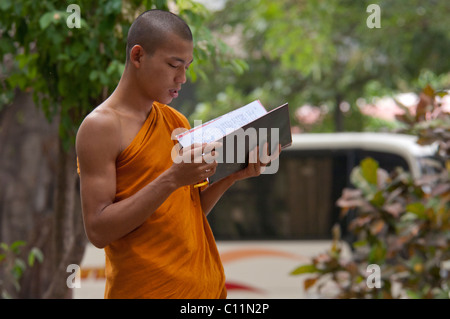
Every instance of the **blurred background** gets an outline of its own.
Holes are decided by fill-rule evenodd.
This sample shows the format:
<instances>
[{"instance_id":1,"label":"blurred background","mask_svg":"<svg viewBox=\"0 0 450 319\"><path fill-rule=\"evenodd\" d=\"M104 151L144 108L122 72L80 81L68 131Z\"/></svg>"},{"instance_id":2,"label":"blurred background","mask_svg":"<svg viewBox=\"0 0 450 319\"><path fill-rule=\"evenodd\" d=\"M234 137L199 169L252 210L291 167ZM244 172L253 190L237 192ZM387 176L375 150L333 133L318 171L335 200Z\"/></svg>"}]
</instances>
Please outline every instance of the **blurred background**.
<instances>
[{"instance_id":1,"label":"blurred background","mask_svg":"<svg viewBox=\"0 0 450 319\"><path fill-rule=\"evenodd\" d=\"M450 3L447 0L412 1L379 0L379 1L332 0L122 0L61 2L2 0L0 3L0 290L3 298L74 298L74 290L67 287L68 264L82 265L79 275L85 280L85 295L75 291L76 297L102 297L104 273L102 273L103 252L94 250L87 242L82 221L74 139L81 120L95 107L106 99L118 83L125 64L126 34L134 18L146 9L159 8L179 14L191 26L195 41L194 62L189 69L189 80L183 87L180 97L171 104L191 120L209 120L258 99L269 110L288 101L293 134L396 132L418 125L423 128L425 124L430 142L440 141L446 145L443 161L448 160L450 98L446 94L450 87ZM271 214L270 207L294 206L301 215L303 202L295 202L295 197L306 194L309 184L321 195L321 186L329 183L333 169L338 170L347 163L320 164L318 159L303 157L303 162L289 160L278 176L295 176L288 185L285 180L260 182L259 187L243 184L222 201L216 214L213 211L211 221L227 272L242 278L227 285L233 297L302 297L294 288L302 289L304 282L288 274L320 250L315 245L329 245L333 238L332 227L339 213L335 211L323 223L296 221L301 225L311 225L279 238L276 232L267 233L243 222L246 212ZM277 295L265 294L251 285L263 277L287 283L295 292L286 291ZM436 211L448 214L448 169L442 192L436 194L443 204ZM449 259L448 219L443 219L444 244L439 262ZM439 286L448 298L448 273L438 268ZM347 182L327 192L338 192L327 202L332 211ZM277 196L272 202L260 202L274 187L288 196ZM263 223L288 225L291 221L270 217ZM255 256L254 264L238 264L242 256ZM309 167L308 180L296 175L300 168ZM427 297L427 281L415 297ZM269 265L266 274L253 271L261 264ZM291 260L282 267L277 258ZM233 225L223 224L227 219L234 220ZM409 133L419 135L416 126ZM323 151L333 147L324 143ZM300 239L303 246L294 246Z\"/></svg>"}]
</instances>

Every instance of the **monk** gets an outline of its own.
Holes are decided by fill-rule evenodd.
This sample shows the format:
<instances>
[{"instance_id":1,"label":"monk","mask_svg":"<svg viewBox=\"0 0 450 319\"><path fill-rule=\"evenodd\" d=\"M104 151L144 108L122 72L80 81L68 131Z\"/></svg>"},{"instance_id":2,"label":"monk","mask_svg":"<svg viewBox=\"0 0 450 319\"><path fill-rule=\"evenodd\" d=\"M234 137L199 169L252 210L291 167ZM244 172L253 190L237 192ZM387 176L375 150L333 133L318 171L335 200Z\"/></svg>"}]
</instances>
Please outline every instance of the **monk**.
<instances>
[{"instance_id":1,"label":"monk","mask_svg":"<svg viewBox=\"0 0 450 319\"><path fill-rule=\"evenodd\" d=\"M114 92L85 118L77 132L76 147L79 167L82 208L85 231L92 245L105 250L106 276L105 298L226 298L225 275L218 251L206 217L225 191L238 180L259 175L264 166L256 148L250 155L255 159L246 168L204 188L197 188L192 186L214 174L217 162L199 159L206 149L211 150L211 145L197 144L187 149L176 150L175 156L186 160L174 160L172 156L176 143L172 134L178 129L189 129L190 125L185 116L168 105L179 94L181 87L186 81L186 71L193 61L193 43L191 31L187 24L176 15L166 11L151 10L143 13L133 22L127 37L126 64L123 74Z\"/></svg>"}]
</instances>

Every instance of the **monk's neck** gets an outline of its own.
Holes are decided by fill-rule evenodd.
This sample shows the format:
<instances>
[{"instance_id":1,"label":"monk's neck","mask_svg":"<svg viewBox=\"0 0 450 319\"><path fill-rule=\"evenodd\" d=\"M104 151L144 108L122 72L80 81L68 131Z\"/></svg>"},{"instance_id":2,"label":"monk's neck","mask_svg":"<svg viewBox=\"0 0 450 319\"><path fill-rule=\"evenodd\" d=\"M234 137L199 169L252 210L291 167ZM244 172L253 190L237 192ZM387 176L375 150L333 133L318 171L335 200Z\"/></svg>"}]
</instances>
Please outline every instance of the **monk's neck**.
<instances>
[{"instance_id":1,"label":"monk's neck","mask_svg":"<svg viewBox=\"0 0 450 319\"><path fill-rule=\"evenodd\" d=\"M117 87L111 96L115 104L125 107L130 111L134 113L142 113L146 117L150 112L154 101L143 95L138 91L137 85L134 84L122 77Z\"/></svg>"}]
</instances>

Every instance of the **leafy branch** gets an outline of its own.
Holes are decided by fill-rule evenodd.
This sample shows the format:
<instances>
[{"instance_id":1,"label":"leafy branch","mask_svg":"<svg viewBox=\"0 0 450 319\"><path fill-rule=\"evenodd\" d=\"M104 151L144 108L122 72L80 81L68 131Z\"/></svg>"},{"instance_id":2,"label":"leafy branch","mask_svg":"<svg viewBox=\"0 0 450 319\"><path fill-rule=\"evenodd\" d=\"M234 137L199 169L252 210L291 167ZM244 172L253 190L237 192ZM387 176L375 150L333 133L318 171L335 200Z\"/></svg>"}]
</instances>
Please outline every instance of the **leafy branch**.
<instances>
[{"instance_id":1,"label":"leafy branch","mask_svg":"<svg viewBox=\"0 0 450 319\"><path fill-rule=\"evenodd\" d=\"M304 288L308 290L315 288L320 296L326 296L336 298L450 298L450 164L449 150L450 142L450 114L444 111L438 100L443 94L427 86L420 95L420 99L414 112L403 106L405 113L399 117L408 127L402 131L418 134L418 144L436 144L438 148L435 170L417 179L412 178L410 173L398 168L389 173L379 168L378 164L374 159L366 158L352 171L351 178L354 189L344 189L342 195L336 204L341 208L343 218L350 210L356 210L356 216L350 224L349 229L358 239L351 244L351 258L344 254L338 232L334 234L333 248L327 253L314 257L311 264L303 265L292 272L293 275L313 274L305 280ZM381 287L377 290L368 284L367 266L371 264L379 265L381 272Z\"/></svg>"},{"instance_id":2,"label":"leafy branch","mask_svg":"<svg viewBox=\"0 0 450 319\"><path fill-rule=\"evenodd\" d=\"M0 278L0 298L9 299L13 297L13 295L9 289L12 285L16 294L21 290L20 281L26 269L35 265L36 261L42 263L44 257L41 250L35 246L31 248L28 253L25 261L21 256L21 247L26 246L26 242L22 241L16 241L9 245L5 243L0 243L0 269L3 268L7 270L5 273L7 275L1 280Z\"/></svg>"}]
</instances>

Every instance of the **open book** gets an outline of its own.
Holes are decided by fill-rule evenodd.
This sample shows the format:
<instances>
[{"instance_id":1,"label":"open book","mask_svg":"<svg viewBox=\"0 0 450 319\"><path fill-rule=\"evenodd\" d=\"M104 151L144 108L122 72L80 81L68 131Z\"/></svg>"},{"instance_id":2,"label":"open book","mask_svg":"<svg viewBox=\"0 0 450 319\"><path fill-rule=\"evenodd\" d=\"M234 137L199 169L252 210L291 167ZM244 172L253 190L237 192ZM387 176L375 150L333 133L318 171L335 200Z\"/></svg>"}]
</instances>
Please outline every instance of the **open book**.
<instances>
[{"instance_id":1,"label":"open book","mask_svg":"<svg viewBox=\"0 0 450 319\"><path fill-rule=\"evenodd\" d=\"M177 135L178 141L183 148L195 143L208 143L216 141L222 143L222 147L215 149L218 165L215 174L208 179L210 183L218 180L246 167L248 164L249 151L259 145L261 154L265 142L269 143L270 154L276 152L279 144L284 148L291 145L292 141L289 114L288 103L284 104L268 112L258 99L246 105L196 127ZM266 168L265 173L275 173L278 168L278 159L275 163L271 162Z\"/></svg>"}]
</instances>

